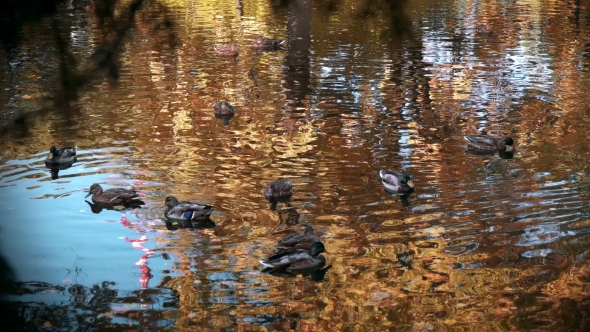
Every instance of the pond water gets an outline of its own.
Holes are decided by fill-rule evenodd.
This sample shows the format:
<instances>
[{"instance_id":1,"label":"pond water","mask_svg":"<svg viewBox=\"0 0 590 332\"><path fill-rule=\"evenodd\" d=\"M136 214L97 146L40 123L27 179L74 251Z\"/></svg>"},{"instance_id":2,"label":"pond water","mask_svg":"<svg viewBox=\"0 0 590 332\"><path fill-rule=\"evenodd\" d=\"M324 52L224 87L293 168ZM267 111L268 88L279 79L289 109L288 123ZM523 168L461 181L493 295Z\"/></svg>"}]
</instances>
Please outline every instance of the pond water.
<instances>
[{"instance_id":1,"label":"pond water","mask_svg":"<svg viewBox=\"0 0 590 332\"><path fill-rule=\"evenodd\" d=\"M363 331L528 330L581 331L589 328L590 278L590 146L589 7L568 1L342 1L184 0L143 3L120 49L120 69L116 83L94 75L84 86L68 113L46 104L59 82L59 60L50 16L24 26L17 46L3 53L8 65L1 69L0 98L4 106L0 166L0 250L11 267L16 281L8 298L17 309L17 324L49 330L338 330ZM323 276L278 276L261 272L260 260L273 253L277 239L305 224L311 224L325 245L328 268ZM60 4L54 17L80 72L90 67L96 46L114 37L101 30L91 1ZM215 206L214 227L178 228L164 224L164 198L169 195ZM140 190L146 205L133 210L94 210L84 198L91 184ZM514 155L480 155L467 152L464 135L501 132L515 139ZM417 189L407 200L383 191L378 173L383 169L410 173ZM77 163L53 176L43 163L50 146L78 146ZM292 178L294 193L289 206L281 202L273 211L262 194L267 184L280 178ZM249 46L256 35L288 40L284 49L258 53ZM214 117L212 105L222 99L234 105L237 114L227 122ZM213 45L236 43L241 51L237 58L217 57ZM14 114L32 114L24 126L11 122ZM115 13L121 16L128 4L120 2ZM161 29L169 21L173 38Z\"/></svg>"}]
</instances>

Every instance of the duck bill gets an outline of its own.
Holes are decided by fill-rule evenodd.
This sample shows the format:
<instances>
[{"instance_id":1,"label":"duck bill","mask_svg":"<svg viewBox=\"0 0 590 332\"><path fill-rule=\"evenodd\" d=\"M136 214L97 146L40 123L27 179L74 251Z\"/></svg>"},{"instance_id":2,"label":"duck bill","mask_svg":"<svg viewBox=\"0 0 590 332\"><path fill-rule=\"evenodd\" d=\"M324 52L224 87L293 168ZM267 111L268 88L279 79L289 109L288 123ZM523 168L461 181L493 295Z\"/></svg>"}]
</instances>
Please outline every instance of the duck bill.
<instances>
[{"instance_id":1,"label":"duck bill","mask_svg":"<svg viewBox=\"0 0 590 332\"><path fill-rule=\"evenodd\" d=\"M53 153L50 153L48 157L48 159L53 159L54 156Z\"/></svg>"},{"instance_id":2,"label":"duck bill","mask_svg":"<svg viewBox=\"0 0 590 332\"><path fill-rule=\"evenodd\" d=\"M508 146L507 144L505 151L508 152L513 152L514 150L515 149L511 146Z\"/></svg>"},{"instance_id":3,"label":"duck bill","mask_svg":"<svg viewBox=\"0 0 590 332\"><path fill-rule=\"evenodd\" d=\"M85 197L86 198L91 195L90 191Z\"/></svg>"},{"instance_id":4,"label":"duck bill","mask_svg":"<svg viewBox=\"0 0 590 332\"><path fill-rule=\"evenodd\" d=\"M408 180L407 183L408 186L412 188L416 188L415 187L412 180Z\"/></svg>"}]
</instances>

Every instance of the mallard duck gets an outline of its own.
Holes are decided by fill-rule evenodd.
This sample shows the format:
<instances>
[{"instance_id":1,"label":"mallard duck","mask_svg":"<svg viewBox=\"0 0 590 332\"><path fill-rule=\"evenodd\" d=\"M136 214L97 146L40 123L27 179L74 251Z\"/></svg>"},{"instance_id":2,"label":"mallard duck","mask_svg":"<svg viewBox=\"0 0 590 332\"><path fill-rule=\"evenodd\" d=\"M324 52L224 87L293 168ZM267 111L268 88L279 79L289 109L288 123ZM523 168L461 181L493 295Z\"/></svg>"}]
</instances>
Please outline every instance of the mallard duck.
<instances>
[{"instance_id":1,"label":"mallard duck","mask_svg":"<svg viewBox=\"0 0 590 332\"><path fill-rule=\"evenodd\" d=\"M266 188L264 192L264 197L268 200L276 199L285 197L289 196L293 194L292 183L292 179L282 179L277 181L269 183Z\"/></svg>"},{"instance_id":2,"label":"mallard duck","mask_svg":"<svg viewBox=\"0 0 590 332\"><path fill-rule=\"evenodd\" d=\"M224 116L233 116L234 114L234 108L228 102L222 101L220 101L215 103L213 107L214 109L214 113L215 115Z\"/></svg>"},{"instance_id":3,"label":"mallard duck","mask_svg":"<svg viewBox=\"0 0 590 332\"><path fill-rule=\"evenodd\" d=\"M325 264L326 260L320 253L325 251L324 245L320 242L314 242L311 246L310 251L303 249L298 249L291 251L283 252L272 256L264 260L260 260L260 263L265 267L264 271L285 269L289 271L307 269L313 268Z\"/></svg>"},{"instance_id":4,"label":"mallard duck","mask_svg":"<svg viewBox=\"0 0 590 332\"><path fill-rule=\"evenodd\" d=\"M487 152L503 151L507 150L507 146L513 146L513 139L509 137L497 137L485 135L468 135L464 137L468 142L468 149L476 151Z\"/></svg>"},{"instance_id":5,"label":"mallard duck","mask_svg":"<svg viewBox=\"0 0 590 332\"><path fill-rule=\"evenodd\" d=\"M481 24L476 26L476 33L482 35L488 35L488 36L493 34L493 28L488 24Z\"/></svg>"},{"instance_id":6,"label":"mallard duck","mask_svg":"<svg viewBox=\"0 0 590 332\"><path fill-rule=\"evenodd\" d=\"M277 248L281 250L302 249L310 250L313 243L317 242L321 242L321 239L315 234L311 225L304 225L303 229L301 233L292 233L287 235L279 240L278 243Z\"/></svg>"},{"instance_id":7,"label":"mallard duck","mask_svg":"<svg viewBox=\"0 0 590 332\"><path fill-rule=\"evenodd\" d=\"M47 167L58 166L72 163L76 161L76 156L77 148L76 146L70 147L66 147L58 149L54 145L49 150L50 152L48 156L45 160L45 164Z\"/></svg>"},{"instance_id":8,"label":"mallard duck","mask_svg":"<svg viewBox=\"0 0 590 332\"><path fill-rule=\"evenodd\" d=\"M89 191L85 198L91 195L94 202L110 204L116 205L130 203L140 199L139 193L133 190L122 188L112 188L105 190L98 184L96 183L91 186Z\"/></svg>"},{"instance_id":9,"label":"mallard duck","mask_svg":"<svg viewBox=\"0 0 590 332\"><path fill-rule=\"evenodd\" d=\"M401 174L399 173L382 170L379 173L380 179L381 177L383 187L386 191L390 193L405 194L409 194L414 192L415 188L410 175L406 173Z\"/></svg>"},{"instance_id":10,"label":"mallard duck","mask_svg":"<svg viewBox=\"0 0 590 332\"><path fill-rule=\"evenodd\" d=\"M214 210L214 207L206 205L185 201L180 202L173 196L169 196L165 198L165 203L167 207L164 213L165 216L168 220L185 222L190 221L200 221L208 220L211 214Z\"/></svg>"},{"instance_id":11,"label":"mallard duck","mask_svg":"<svg viewBox=\"0 0 590 332\"><path fill-rule=\"evenodd\" d=\"M252 45L254 48L269 49L277 48L281 46L281 45L285 43L285 40L275 39L265 38L261 36L257 36L253 42Z\"/></svg>"},{"instance_id":12,"label":"mallard duck","mask_svg":"<svg viewBox=\"0 0 590 332\"><path fill-rule=\"evenodd\" d=\"M239 50L236 44L230 44L232 45L224 46L214 46L214 50L216 51L217 55L222 56L234 57L238 56L239 52Z\"/></svg>"}]
</instances>

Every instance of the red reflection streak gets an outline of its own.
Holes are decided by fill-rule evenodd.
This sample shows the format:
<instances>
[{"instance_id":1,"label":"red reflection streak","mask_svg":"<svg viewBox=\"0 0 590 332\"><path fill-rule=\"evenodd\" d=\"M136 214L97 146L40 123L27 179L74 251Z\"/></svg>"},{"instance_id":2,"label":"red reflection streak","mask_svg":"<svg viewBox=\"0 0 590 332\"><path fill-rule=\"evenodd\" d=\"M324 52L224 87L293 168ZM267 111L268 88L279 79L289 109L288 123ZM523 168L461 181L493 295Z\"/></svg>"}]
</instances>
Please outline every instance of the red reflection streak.
<instances>
[{"instance_id":1,"label":"red reflection streak","mask_svg":"<svg viewBox=\"0 0 590 332\"><path fill-rule=\"evenodd\" d=\"M134 265L141 267L139 268L140 276L139 280L140 284L142 290L148 288L148 282L152 277L151 270L148 266L148 258L153 257L153 250L150 249L143 246L145 242L149 241L149 238L143 233L139 239L133 239L125 237L123 238L126 242L130 243L135 248L143 251L145 253L140 258ZM146 231L143 226L139 223L134 223L129 220L123 213L121 219L121 224L126 227L140 234Z\"/></svg>"}]
</instances>

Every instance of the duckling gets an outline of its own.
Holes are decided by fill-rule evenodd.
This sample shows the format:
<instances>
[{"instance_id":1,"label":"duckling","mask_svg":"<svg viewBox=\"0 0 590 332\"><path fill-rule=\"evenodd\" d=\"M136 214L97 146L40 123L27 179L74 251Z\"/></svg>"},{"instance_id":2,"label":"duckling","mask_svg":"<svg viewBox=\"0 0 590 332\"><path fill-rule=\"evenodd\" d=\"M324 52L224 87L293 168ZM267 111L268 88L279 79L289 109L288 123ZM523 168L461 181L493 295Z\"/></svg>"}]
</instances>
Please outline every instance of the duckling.
<instances>
[{"instance_id":1,"label":"duckling","mask_svg":"<svg viewBox=\"0 0 590 332\"><path fill-rule=\"evenodd\" d=\"M228 102L222 101L220 101L215 103L213 107L214 109L214 114L218 116L233 116L234 114L234 109L232 105L231 106Z\"/></svg>"},{"instance_id":2,"label":"duckling","mask_svg":"<svg viewBox=\"0 0 590 332\"><path fill-rule=\"evenodd\" d=\"M497 137L485 135L468 135L464 137L468 142L467 148L470 150L485 152L506 151L508 146L512 146L514 142L512 138L508 137Z\"/></svg>"},{"instance_id":3,"label":"duckling","mask_svg":"<svg viewBox=\"0 0 590 332\"><path fill-rule=\"evenodd\" d=\"M415 191L415 187L411 179L413 177L406 173L401 174L384 170L381 170L379 173L380 179L381 177L383 187L386 191L390 193L403 194L409 194Z\"/></svg>"},{"instance_id":4,"label":"duckling","mask_svg":"<svg viewBox=\"0 0 590 332\"><path fill-rule=\"evenodd\" d=\"M264 197L268 200L276 199L285 197L293 195L292 180L290 179L282 179L277 181L269 183L266 188L264 192Z\"/></svg>"},{"instance_id":5,"label":"duckling","mask_svg":"<svg viewBox=\"0 0 590 332\"><path fill-rule=\"evenodd\" d=\"M214 210L214 207L206 205L185 201L180 202L173 196L169 196L165 198L165 203L167 207L164 213L165 217L169 220L174 221L179 221L183 222L192 221L208 220L211 214Z\"/></svg>"},{"instance_id":6,"label":"duckling","mask_svg":"<svg viewBox=\"0 0 590 332\"><path fill-rule=\"evenodd\" d=\"M76 161L76 156L77 148L76 146L70 147L66 147L58 149L54 145L49 150L50 152L48 156L45 160L45 165L48 167L57 166L72 163Z\"/></svg>"},{"instance_id":7,"label":"duckling","mask_svg":"<svg viewBox=\"0 0 590 332\"><path fill-rule=\"evenodd\" d=\"M239 56L239 50L236 44L232 44L228 46L214 46L214 50L215 50L218 56L235 57Z\"/></svg>"},{"instance_id":8,"label":"duckling","mask_svg":"<svg viewBox=\"0 0 590 332\"><path fill-rule=\"evenodd\" d=\"M264 272L269 271L286 269L288 271L308 269L323 265L327 262L325 259L320 253L324 252L325 248L322 242L314 242L311 246L310 251L303 249L297 249L292 251L284 252L272 256L264 260L260 260L260 263L265 267Z\"/></svg>"},{"instance_id":9,"label":"duckling","mask_svg":"<svg viewBox=\"0 0 590 332\"><path fill-rule=\"evenodd\" d=\"M321 240L318 236L313 233L313 229L311 225L305 225L301 233L292 233L287 235L279 240L278 243L277 248L281 250L285 250L300 249L310 250L313 243L317 242L321 242Z\"/></svg>"},{"instance_id":10,"label":"duckling","mask_svg":"<svg viewBox=\"0 0 590 332\"><path fill-rule=\"evenodd\" d=\"M255 48L266 49L271 49L278 48L283 44L285 43L285 40L276 39L264 38L261 36L257 36L251 45Z\"/></svg>"},{"instance_id":11,"label":"duckling","mask_svg":"<svg viewBox=\"0 0 590 332\"><path fill-rule=\"evenodd\" d=\"M88 193L85 198L91 195L94 202L110 204L116 205L120 204L124 204L139 200L140 196L138 192L131 190L123 188L111 188L103 191L103 188L99 184L95 183L91 187Z\"/></svg>"}]
</instances>

